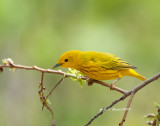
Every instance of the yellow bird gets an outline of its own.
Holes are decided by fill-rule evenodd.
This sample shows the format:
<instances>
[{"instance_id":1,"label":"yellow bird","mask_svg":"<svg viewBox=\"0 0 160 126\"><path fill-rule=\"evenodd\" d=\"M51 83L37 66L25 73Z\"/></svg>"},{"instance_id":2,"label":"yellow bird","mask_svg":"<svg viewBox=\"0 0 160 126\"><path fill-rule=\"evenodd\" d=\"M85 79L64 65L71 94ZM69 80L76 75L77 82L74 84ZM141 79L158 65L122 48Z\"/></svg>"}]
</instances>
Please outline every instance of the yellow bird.
<instances>
[{"instance_id":1,"label":"yellow bird","mask_svg":"<svg viewBox=\"0 0 160 126\"><path fill-rule=\"evenodd\" d=\"M147 79L146 78L139 74L133 69L137 68L133 66L122 60L114 55L109 53L105 53L92 51L88 51L84 52L76 50L72 50L74 51L69 51L64 53L59 59L58 62L53 68L55 68L59 66L69 68L73 68L78 70L83 73L87 76L92 79L99 80L109 80L116 79L112 84L119 80L120 79L124 76L130 76L135 77L143 81Z\"/></svg>"}]
</instances>

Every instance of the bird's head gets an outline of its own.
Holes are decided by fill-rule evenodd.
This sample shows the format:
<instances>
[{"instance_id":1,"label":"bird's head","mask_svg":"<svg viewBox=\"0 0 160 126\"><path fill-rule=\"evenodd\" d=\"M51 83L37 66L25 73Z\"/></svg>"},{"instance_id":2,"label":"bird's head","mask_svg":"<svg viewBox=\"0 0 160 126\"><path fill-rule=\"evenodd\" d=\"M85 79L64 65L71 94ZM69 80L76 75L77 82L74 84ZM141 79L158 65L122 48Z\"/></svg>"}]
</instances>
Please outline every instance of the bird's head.
<instances>
[{"instance_id":1,"label":"bird's head","mask_svg":"<svg viewBox=\"0 0 160 126\"><path fill-rule=\"evenodd\" d=\"M58 61L58 63L52 68L55 68L59 66L69 68L75 68L75 70L78 62L78 58L82 52L80 51L74 50L76 51L70 51L66 52L63 54L61 56Z\"/></svg>"}]
</instances>

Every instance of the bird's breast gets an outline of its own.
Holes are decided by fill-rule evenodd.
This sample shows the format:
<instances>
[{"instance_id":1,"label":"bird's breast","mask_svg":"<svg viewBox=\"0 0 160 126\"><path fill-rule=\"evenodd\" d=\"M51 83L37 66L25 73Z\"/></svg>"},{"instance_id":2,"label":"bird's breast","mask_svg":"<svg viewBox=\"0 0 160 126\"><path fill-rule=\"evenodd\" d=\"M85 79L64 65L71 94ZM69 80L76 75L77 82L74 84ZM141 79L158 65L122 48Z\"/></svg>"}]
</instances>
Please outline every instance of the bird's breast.
<instances>
[{"instance_id":1,"label":"bird's breast","mask_svg":"<svg viewBox=\"0 0 160 126\"><path fill-rule=\"evenodd\" d=\"M84 67L80 67L76 69L78 70L85 74L86 75L90 78L98 80L108 80L115 79L119 77L119 70L106 70L105 68L97 67L83 66Z\"/></svg>"}]
</instances>

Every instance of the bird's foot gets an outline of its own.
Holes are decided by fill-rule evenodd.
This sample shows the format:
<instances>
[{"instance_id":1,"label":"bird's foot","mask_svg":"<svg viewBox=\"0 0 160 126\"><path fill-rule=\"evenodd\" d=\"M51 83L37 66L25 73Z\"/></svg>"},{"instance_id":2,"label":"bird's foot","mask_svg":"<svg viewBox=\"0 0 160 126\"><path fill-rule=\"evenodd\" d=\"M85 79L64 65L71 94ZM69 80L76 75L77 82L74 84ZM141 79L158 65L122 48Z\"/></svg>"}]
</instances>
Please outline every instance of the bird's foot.
<instances>
[{"instance_id":1,"label":"bird's foot","mask_svg":"<svg viewBox=\"0 0 160 126\"><path fill-rule=\"evenodd\" d=\"M93 79L90 78L87 80L88 84L87 82L88 86L92 86L94 82L93 83Z\"/></svg>"},{"instance_id":2,"label":"bird's foot","mask_svg":"<svg viewBox=\"0 0 160 126\"><path fill-rule=\"evenodd\" d=\"M114 90L115 88L115 86L112 82L110 85L110 90Z\"/></svg>"},{"instance_id":3,"label":"bird's foot","mask_svg":"<svg viewBox=\"0 0 160 126\"><path fill-rule=\"evenodd\" d=\"M122 78L118 78L110 84L110 90L114 90L116 86L113 84Z\"/></svg>"}]
</instances>

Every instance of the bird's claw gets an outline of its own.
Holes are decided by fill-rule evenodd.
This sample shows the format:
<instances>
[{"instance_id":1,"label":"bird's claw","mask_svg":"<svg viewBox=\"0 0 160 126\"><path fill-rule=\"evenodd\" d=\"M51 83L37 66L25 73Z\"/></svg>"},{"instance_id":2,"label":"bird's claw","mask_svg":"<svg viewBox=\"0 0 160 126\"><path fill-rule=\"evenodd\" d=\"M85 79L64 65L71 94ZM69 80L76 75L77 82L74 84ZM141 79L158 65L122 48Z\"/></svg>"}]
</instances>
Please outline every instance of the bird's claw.
<instances>
[{"instance_id":1,"label":"bird's claw","mask_svg":"<svg viewBox=\"0 0 160 126\"><path fill-rule=\"evenodd\" d=\"M110 90L114 90L115 88L115 86L112 82L110 85Z\"/></svg>"},{"instance_id":2,"label":"bird's claw","mask_svg":"<svg viewBox=\"0 0 160 126\"><path fill-rule=\"evenodd\" d=\"M93 79L90 78L86 81L88 82L88 86L92 86L93 84Z\"/></svg>"}]
</instances>

